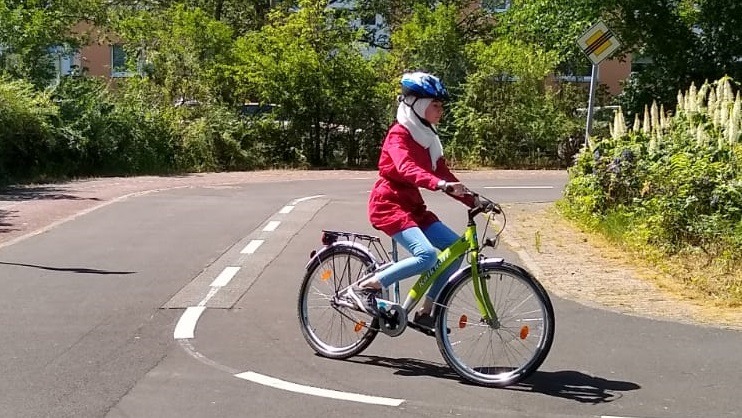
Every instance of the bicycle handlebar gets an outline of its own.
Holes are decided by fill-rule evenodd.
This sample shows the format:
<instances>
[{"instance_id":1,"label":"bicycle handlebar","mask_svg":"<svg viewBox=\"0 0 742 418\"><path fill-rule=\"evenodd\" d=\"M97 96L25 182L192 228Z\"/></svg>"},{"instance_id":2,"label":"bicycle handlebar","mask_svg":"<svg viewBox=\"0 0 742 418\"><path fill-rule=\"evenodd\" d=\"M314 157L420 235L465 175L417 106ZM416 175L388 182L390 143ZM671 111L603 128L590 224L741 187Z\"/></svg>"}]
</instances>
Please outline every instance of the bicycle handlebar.
<instances>
[{"instance_id":1,"label":"bicycle handlebar","mask_svg":"<svg viewBox=\"0 0 742 418\"><path fill-rule=\"evenodd\" d=\"M490 213L501 214L502 210L501 206L497 203L465 187L465 195L473 196L475 203L474 207L469 211L473 211L472 216L474 216L480 213ZM453 190L453 186L446 184L443 189L444 192L450 195Z\"/></svg>"}]
</instances>

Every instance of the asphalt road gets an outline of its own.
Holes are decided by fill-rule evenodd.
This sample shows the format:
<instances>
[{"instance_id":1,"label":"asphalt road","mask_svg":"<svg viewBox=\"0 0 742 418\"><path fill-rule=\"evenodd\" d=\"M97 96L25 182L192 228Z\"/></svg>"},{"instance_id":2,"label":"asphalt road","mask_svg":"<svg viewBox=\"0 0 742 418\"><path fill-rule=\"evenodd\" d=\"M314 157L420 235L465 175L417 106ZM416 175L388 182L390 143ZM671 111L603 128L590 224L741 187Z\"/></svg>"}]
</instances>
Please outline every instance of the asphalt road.
<instances>
[{"instance_id":1,"label":"asphalt road","mask_svg":"<svg viewBox=\"0 0 742 418\"><path fill-rule=\"evenodd\" d=\"M547 360L532 378L507 389L487 389L462 383L441 358L433 339L410 330L394 339L381 335L363 354L347 361L332 361L316 356L302 338L296 317L296 297L310 249L318 247L321 228L343 229L376 234L366 222L365 203L373 177L336 181L303 181L173 189L133 197L101 208L41 234L0 249L0 373L0 417L184 417L448 416L541 417L579 416L660 417L740 417L739 375L742 365L740 332L625 316L553 297L557 322L555 342ZM468 181L468 185L506 204L550 201L559 197L564 178L536 174L517 179ZM440 194L426 193L431 207L454 229L464 228L464 207ZM357 402L359 395L401 401L397 407ZM518 264L517 256L503 246L494 253ZM350 400L327 399L325 390L349 394Z\"/></svg>"}]
</instances>

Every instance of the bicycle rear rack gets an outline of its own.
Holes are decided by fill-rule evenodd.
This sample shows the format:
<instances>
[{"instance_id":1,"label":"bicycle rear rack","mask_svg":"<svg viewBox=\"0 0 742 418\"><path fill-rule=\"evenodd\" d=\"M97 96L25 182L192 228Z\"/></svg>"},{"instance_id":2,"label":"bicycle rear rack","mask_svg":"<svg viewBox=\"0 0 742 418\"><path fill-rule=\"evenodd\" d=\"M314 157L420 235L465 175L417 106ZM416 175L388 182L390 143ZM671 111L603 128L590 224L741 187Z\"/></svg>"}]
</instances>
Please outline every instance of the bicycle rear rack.
<instances>
[{"instance_id":1,"label":"bicycle rear rack","mask_svg":"<svg viewBox=\"0 0 742 418\"><path fill-rule=\"evenodd\" d=\"M387 251L379 237L370 235L351 232L342 231L322 230L322 238L321 240L323 245L329 245L338 241L339 240L346 240L352 243L358 242L364 244L372 253L377 259L380 266L391 262L390 253Z\"/></svg>"},{"instance_id":2,"label":"bicycle rear rack","mask_svg":"<svg viewBox=\"0 0 742 418\"><path fill-rule=\"evenodd\" d=\"M341 239L346 240L352 243L359 242L363 243L376 258L376 265L372 267L373 270L379 271L388 267L398 260L397 243L392 238L392 251L388 252L379 237L370 235L351 232L326 230L322 230L322 241L323 245L329 245ZM383 297L395 303L400 303L400 287L398 281L389 287L384 289Z\"/></svg>"}]
</instances>

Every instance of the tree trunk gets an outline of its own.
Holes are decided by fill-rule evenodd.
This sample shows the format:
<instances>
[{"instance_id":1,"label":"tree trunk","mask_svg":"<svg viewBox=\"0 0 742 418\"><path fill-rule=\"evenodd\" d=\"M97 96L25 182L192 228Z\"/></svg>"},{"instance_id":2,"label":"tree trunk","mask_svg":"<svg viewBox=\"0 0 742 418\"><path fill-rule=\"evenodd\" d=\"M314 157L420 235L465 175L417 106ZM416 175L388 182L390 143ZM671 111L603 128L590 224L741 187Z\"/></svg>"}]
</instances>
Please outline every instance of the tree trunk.
<instances>
[{"instance_id":1,"label":"tree trunk","mask_svg":"<svg viewBox=\"0 0 742 418\"><path fill-rule=\"evenodd\" d=\"M214 19L218 21L221 21L222 16L223 12L224 1L222 0L216 0L215 5Z\"/></svg>"}]
</instances>

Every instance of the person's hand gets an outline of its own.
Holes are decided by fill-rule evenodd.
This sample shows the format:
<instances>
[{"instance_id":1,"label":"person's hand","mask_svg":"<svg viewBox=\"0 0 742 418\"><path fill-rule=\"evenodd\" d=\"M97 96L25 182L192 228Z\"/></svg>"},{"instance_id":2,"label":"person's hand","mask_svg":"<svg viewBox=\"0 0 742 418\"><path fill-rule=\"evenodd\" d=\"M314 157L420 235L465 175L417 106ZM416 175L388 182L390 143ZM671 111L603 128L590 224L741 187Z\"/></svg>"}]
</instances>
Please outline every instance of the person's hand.
<instances>
[{"instance_id":1,"label":"person's hand","mask_svg":"<svg viewBox=\"0 0 742 418\"><path fill-rule=\"evenodd\" d=\"M446 182L443 188L444 191L449 194L458 197L462 197L468 193L468 189L460 182Z\"/></svg>"}]
</instances>

